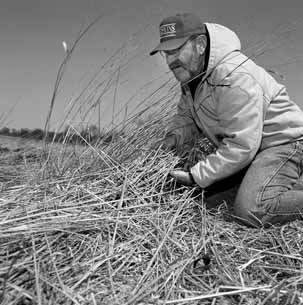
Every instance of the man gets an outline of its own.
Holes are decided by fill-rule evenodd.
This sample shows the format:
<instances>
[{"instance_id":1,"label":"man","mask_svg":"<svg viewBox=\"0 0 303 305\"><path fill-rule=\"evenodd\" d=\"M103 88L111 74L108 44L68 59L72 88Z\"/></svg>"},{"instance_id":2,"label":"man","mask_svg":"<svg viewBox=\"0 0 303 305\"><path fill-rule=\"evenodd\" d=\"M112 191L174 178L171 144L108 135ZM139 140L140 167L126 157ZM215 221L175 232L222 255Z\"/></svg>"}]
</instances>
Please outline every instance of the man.
<instances>
[{"instance_id":1,"label":"man","mask_svg":"<svg viewBox=\"0 0 303 305\"><path fill-rule=\"evenodd\" d=\"M250 226L265 226L300 219L303 214L303 183L301 184L303 165L303 113L297 105L291 101L284 86L276 82L273 77L241 52L241 44L236 34L226 27L216 24L202 22L200 18L193 14L179 14L164 19L160 25L160 43L150 54L160 52L165 56L168 66L181 85L181 98L175 115L161 146L170 149L181 148L198 134L204 134L217 149L187 171L173 169L170 174L180 183L186 185L198 185L205 190L206 202L211 205L220 203L224 200L233 203L235 217Z\"/></svg>"}]
</instances>

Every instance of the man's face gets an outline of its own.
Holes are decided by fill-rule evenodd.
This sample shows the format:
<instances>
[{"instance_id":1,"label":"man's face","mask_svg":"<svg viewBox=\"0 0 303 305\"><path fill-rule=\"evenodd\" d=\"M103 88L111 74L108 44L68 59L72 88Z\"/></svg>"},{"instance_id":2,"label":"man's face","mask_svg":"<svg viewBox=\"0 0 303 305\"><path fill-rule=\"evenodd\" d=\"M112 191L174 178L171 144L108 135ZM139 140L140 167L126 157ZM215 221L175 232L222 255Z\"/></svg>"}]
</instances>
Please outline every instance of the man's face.
<instances>
[{"instance_id":1,"label":"man's face","mask_svg":"<svg viewBox=\"0 0 303 305\"><path fill-rule=\"evenodd\" d=\"M202 57L197 51L194 40L189 40L179 48L174 50L162 52L165 54L167 64L173 73L177 80L183 83L187 82L194 77L200 72L202 60Z\"/></svg>"}]
</instances>

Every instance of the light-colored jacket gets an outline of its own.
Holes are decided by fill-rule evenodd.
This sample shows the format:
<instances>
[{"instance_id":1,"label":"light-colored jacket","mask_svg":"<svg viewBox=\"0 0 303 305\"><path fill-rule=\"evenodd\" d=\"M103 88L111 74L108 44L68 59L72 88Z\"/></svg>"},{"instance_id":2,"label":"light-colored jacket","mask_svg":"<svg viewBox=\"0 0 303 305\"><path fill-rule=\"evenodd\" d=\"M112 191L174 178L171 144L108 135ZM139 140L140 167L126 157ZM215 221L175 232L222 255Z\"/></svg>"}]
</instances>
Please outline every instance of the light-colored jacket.
<instances>
[{"instance_id":1,"label":"light-colored jacket","mask_svg":"<svg viewBox=\"0 0 303 305\"><path fill-rule=\"evenodd\" d=\"M197 184L204 188L219 180L227 177L248 166L252 161L259 150L263 150L269 147L291 142L303 138L303 113L300 109L289 97L284 86L280 84L267 72L242 53L240 41L234 32L221 25L206 23L210 38L210 56L207 71L197 88L193 99L187 85L182 86L182 93L177 112L173 119L168 133L177 135L178 145L182 145L198 132L203 132L217 148L215 152L209 155L191 168L192 175Z\"/></svg>"}]
</instances>

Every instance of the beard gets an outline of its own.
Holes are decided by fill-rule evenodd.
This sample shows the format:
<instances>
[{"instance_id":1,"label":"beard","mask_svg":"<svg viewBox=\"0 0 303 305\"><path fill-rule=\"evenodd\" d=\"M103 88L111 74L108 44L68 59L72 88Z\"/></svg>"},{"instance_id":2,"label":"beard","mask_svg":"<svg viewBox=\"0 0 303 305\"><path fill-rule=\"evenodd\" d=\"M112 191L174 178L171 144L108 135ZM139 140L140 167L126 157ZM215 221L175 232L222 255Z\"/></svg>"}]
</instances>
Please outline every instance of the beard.
<instances>
[{"instance_id":1,"label":"beard","mask_svg":"<svg viewBox=\"0 0 303 305\"><path fill-rule=\"evenodd\" d=\"M203 69L204 57L201 57L197 63L194 66L187 64L184 63L178 59L173 62L169 65L169 68L172 72L177 80L181 83L185 83L189 82L197 76Z\"/></svg>"},{"instance_id":2,"label":"beard","mask_svg":"<svg viewBox=\"0 0 303 305\"><path fill-rule=\"evenodd\" d=\"M177 80L182 83L189 81L193 76L188 66L179 60L177 60L175 61L169 65L169 68L172 72Z\"/></svg>"},{"instance_id":3,"label":"beard","mask_svg":"<svg viewBox=\"0 0 303 305\"><path fill-rule=\"evenodd\" d=\"M192 79L193 77L190 72L190 71L187 70L183 68L179 68L172 70L172 71L175 77L180 83L184 83L190 81L191 77Z\"/></svg>"}]
</instances>

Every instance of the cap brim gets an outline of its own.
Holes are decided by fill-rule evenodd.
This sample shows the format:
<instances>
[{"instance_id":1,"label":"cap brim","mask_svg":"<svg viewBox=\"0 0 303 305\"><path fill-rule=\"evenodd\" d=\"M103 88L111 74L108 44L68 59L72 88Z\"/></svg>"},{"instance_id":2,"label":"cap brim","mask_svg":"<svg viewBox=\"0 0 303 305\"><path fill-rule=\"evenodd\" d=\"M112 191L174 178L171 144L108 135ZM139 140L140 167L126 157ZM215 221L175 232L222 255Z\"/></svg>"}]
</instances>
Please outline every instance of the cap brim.
<instances>
[{"instance_id":1,"label":"cap brim","mask_svg":"<svg viewBox=\"0 0 303 305\"><path fill-rule=\"evenodd\" d=\"M160 51L163 51L176 49L183 45L189 38L190 37L184 37L182 38L172 39L165 41L161 42L157 47L150 52L150 54L151 56L155 54Z\"/></svg>"}]
</instances>

